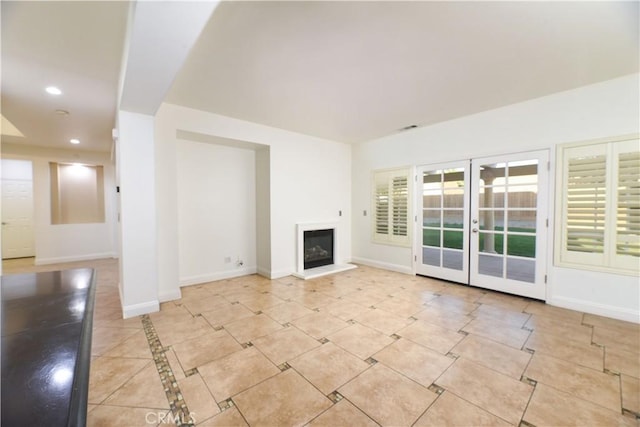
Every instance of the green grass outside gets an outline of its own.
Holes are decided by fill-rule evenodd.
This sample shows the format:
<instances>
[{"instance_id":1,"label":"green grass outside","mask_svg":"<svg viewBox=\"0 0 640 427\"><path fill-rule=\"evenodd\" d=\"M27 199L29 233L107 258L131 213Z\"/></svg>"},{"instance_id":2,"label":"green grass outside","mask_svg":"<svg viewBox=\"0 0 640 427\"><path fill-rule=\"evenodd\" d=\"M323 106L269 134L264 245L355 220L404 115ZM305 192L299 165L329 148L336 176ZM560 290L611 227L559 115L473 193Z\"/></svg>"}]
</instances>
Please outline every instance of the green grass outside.
<instances>
[{"instance_id":1,"label":"green grass outside","mask_svg":"<svg viewBox=\"0 0 640 427\"><path fill-rule=\"evenodd\" d=\"M508 233L507 238L508 255L519 256L535 258L535 236L509 235ZM463 231L455 231L443 230L443 247L448 248L459 249L463 249ZM441 230L435 229L423 229L423 245L440 247L440 234ZM504 254L504 234L498 233L493 235L495 236L494 247L496 253ZM510 231L527 232L533 233L536 229L526 228L510 228ZM479 233L480 243L480 249L484 248L484 243L487 233ZM496 232L504 232L504 227L494 227Z\"/></svg>"}]
</instances>

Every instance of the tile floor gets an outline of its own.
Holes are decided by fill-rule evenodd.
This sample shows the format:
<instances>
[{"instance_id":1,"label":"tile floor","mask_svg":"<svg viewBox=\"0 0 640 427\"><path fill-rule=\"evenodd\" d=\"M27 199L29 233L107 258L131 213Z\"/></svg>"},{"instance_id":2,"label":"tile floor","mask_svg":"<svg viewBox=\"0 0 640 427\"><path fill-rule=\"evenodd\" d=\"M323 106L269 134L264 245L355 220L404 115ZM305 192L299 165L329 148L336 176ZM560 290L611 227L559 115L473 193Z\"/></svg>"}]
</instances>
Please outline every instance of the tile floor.
<instances>
[{"instance_id":1,"label":"tile floor","mask_svg":"<svg viewBox=\"0 0 640 427\"><path fill-rule=\"evenodd\" d=\"M29 259L3 262L4 274L90 266L98 270L89 396L89 426L130 426L171 425L176 417L203 426L375 426L502 425L523 426L565 425L640 426L640 325L548 306L539 302L421 277L414 277L367 267L305 282L291 277L271 281L256 275L182 288L183 299L162 304L161 312L122 321L119 297L117 260L34 267Z\"/></svg>"}]
</instances>

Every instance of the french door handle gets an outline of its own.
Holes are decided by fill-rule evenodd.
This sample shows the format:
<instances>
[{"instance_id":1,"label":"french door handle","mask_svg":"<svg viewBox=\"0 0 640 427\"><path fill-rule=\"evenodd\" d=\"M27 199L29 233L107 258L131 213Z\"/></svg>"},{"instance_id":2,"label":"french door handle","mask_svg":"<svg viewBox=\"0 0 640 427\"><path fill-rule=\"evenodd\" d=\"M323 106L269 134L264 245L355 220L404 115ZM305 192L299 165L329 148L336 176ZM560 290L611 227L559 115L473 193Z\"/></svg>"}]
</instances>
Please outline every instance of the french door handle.
<instances>
[{"instance_id":1,"label":"french door handle","mask_svg":"<svg viewBox=\"0 0 640 427\"><path fill-rule=\"evenodd\" d=\"M472 231L474 233L478 233L478 229L477 228L473 228Z\"/></svg>"},{"instance_id":2,"label":"french door handle","mask_svg":"<svg viewBox=\"0 0 640 427\"><path fill-rule=\"evenodd\" d=\"M477 224L478 222L478 220L477 219L473 219L472 222L473 224Z\"/></svg>"}]
</instances>

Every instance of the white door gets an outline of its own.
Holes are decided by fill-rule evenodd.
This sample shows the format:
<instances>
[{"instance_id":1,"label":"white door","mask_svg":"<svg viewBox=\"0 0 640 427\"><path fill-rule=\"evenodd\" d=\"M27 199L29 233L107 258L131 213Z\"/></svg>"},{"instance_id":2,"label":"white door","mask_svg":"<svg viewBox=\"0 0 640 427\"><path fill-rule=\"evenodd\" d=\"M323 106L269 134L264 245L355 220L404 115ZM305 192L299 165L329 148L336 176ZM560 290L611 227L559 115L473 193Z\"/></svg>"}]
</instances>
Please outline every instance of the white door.
<instances>
[{"instance_id":1,"label":"white door","mask_svg":"<svg viewBox=\"0 0 640 427\"><path fill-rule=\"evenodd\" d=\"M469 279L469 201L470 165L468 161L423 166L417 169L418 190L417 234L416 238L417 248L416 272L419 274L467 284Z\"/></svg>"},{"instance_id":2,"label":"white door","mask_svg":"<svg viewBox=\"0 0 640 427\"><path fill-rule=\"evenodd\" d=\"M35 256L33 218L33 182L29 180L14 180L2 179L2 210L1 214L2 220L2 257L3 259Z\"/></svg>"},{"instance_id":3,"label":"white door","mask_svg":"<svg viewBox=\"0 0 640 427\"><path fill-rule=\"evenodd\" d=\"M545 299L546 268L547 214L548 151L541 151L476 159L472 160L470 268L470 284L481 287L538 299Z\"/></svg>"},{"instance_id":4,"label":"white door","mask_svg":"<svg viewBox=\"0 0 640 427\"><path fill-rule=\"evenodd\" d=\"M483 158L418 167L416 247L416 273L419 274L538 299L545 299L546 267L548 157L548 151L542 151Z\"/></svg>"}]
</instances>

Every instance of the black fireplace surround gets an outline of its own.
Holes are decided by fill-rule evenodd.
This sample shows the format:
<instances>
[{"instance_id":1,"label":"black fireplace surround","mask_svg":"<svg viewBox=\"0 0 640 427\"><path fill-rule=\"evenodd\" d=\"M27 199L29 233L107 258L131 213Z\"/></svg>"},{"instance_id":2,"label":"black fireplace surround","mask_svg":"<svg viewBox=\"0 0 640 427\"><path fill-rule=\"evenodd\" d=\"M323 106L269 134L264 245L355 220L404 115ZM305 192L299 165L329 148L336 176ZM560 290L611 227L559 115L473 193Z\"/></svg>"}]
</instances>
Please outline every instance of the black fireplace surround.
<instances>
[{"instance_id":1,"label":"black fireplace surround","mask_svg":"<svg viewBox=\"0 0 640 427\"><path fill-rule=\"evenodd\" d=\"M304 270L308 269L328 265L334 264L334 229L325 229L321 230L316 230L304 231Z\"/></svg>"}]
</instances>

